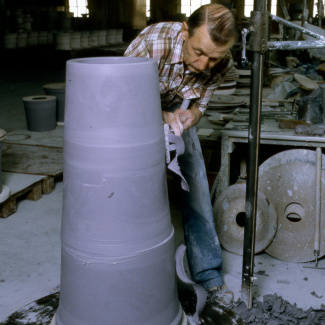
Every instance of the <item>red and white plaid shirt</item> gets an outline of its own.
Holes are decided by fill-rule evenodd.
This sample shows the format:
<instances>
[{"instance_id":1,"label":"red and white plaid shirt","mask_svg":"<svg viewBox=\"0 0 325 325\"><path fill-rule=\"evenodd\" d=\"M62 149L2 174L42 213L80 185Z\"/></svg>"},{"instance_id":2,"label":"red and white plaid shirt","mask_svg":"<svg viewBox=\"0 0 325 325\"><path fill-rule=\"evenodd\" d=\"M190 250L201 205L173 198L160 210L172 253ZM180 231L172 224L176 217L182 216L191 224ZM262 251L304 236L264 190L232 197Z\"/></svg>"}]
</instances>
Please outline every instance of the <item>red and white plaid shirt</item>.
<instances>
[{"instance_id":1,"label":"red and white plaid shirt","mask_svg":"<svg viewBox=\"0 0 325 325\"><path fill-rule=\"evenodd\" d=\"M167 23L159 23L146 27L129 46L124 54L125 56L154 58L158 59L159 79L159 83L163 109L173 102L177 101L180 102L184 99L191 99L191 104L197 107L203 114L206 109L209 99L218 86L222 83L236 80L238 78L236 70L233 66L234 64L230 51L217 64L208 74L204 72L198 73L193 73L188 70L185 71L183 61L183 40L181 36L181 28L182 24L178 22L171 22Z\"/></svg>"}]
</instances>

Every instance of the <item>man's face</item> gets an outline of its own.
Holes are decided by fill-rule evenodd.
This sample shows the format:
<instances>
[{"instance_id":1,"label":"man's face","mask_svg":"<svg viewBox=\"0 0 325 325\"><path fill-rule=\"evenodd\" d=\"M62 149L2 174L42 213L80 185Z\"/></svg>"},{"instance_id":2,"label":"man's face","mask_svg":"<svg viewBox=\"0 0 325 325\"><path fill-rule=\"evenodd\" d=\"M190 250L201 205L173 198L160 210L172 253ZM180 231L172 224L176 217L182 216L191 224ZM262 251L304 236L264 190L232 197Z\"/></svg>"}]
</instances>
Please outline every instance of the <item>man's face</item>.
<instances>
[{"instance_id":1,"label":"man's face","mask_svg":"<svg viewBox=\"0 0 325 325\"><path fill-rule=\"evenodd\" d=\"M233 43L232 41L225 45L216 45L211 39L208 33L206 24L196 29L195 33L189 38L188 27L185 21L182 26L182 37L184 41L183 46L183 55L184 63L189 70L194 73L199 73L203 71L212 69L219 61L219 60L225 56L227 52L231 47Z\"/></svg>"}]
</instances>

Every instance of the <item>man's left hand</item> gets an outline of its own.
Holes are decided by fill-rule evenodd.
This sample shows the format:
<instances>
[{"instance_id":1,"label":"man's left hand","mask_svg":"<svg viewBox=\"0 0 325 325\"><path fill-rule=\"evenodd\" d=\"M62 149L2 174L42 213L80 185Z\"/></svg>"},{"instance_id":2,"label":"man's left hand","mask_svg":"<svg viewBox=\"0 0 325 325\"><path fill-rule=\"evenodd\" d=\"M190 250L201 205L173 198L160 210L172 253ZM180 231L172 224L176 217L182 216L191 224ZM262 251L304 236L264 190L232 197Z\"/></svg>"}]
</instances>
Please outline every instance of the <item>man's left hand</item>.
<instances>
[{"instance_id":1,"label":"man's left hand","mask_svg":"<svg viewBox=\"0 0 325 325\"><path fill-rule=\"evenodd\" d=\"M184 130L186 130L196 125L200 120L202 116L202 114L200 110L194 106L191 106L190 108L186 110L178 109L173 113L179 113L180 120L182 123L184 127Z\"/></svg>"}]
</instances>

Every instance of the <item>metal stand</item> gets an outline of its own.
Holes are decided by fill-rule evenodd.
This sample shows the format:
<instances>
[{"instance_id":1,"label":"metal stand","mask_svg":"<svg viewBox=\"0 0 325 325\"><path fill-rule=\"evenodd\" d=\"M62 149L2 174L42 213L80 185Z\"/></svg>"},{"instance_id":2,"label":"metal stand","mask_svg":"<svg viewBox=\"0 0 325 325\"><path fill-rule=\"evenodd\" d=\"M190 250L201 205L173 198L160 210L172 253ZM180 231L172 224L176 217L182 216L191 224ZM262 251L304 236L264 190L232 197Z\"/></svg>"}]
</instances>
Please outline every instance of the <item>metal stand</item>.
<instances>
[{"instance_id":1,"label":"metal stand","mask_svg":"<svg viewBox=\"0 0 325 325\"><path fill-rule=\"evenodd\" d=\"M257 199L258 177L259 146L260 140L261 95L262 91L263 71L263 56L266 50L284 50L314 48L325 48L325 38L304 28L288 22L283 19L266 12L266 5L265 0L254 0L254 10L251 14L251 26L248 30L251 32L250 43L250 48L253 52L251 95L250 100L251 104L249 121L248 144L248 153L249 155L247 167L246 207L243 256L242 283L241 298L247 304L248 308L252 308L252 293L254 266L254 252L256 225L256 209ZM268 42L268 23L269 17L276 21L315 38L317 41L294 41Z\"/></svg>"}]
</instances>

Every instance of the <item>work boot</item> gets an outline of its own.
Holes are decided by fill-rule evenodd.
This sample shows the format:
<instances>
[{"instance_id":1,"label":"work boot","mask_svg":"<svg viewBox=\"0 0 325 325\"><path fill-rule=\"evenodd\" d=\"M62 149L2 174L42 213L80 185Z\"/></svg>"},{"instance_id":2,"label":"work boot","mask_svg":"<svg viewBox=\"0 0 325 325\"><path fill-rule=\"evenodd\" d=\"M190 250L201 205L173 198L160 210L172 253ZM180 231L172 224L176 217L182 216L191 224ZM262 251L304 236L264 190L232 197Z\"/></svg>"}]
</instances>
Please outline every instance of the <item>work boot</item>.
<instances>
[{"instance_id":1,"label":"work boot","mask_svg":"<svg viewBox=\"0 0 325 325\"><path fill-rule=\"evenodd\" d=\"M220 286L214 287L208 290L208 293L207 298L212 302L217 302L227 307L231 307L233 303L234 299L234 294L225 284Z\"/></svg>"}]
</instances>

